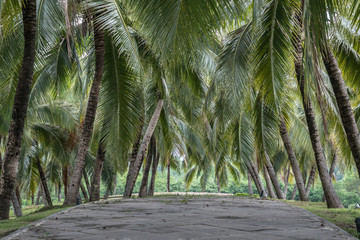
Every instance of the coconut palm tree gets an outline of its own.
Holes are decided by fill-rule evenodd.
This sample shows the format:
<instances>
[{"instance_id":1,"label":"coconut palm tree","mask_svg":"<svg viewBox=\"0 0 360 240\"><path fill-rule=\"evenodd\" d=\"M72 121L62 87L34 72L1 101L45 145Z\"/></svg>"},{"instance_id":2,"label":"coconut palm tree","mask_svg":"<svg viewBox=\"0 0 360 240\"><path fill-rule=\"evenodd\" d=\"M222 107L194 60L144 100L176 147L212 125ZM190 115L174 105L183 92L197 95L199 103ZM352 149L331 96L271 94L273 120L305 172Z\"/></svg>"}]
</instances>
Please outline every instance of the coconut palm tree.
<instances>
[{"instance_id":1,"label":"coconut palm tree","mask_svg":"<svg viewBox=\"0 0 360 240\"><path fill-rule=\"evenodd\" d=\"M16 176L24 126L31 87L33 78L36 44L36 0L29 0L24 2L21 7L19 2L17 8L22 8L22 17L24 40L24 50L23 61L18 80L14 101L11 121L9 129L3 162L2 172L0 182L0 219L9 219L10 202L12 198Z\"/></svg>"}]
</instances>

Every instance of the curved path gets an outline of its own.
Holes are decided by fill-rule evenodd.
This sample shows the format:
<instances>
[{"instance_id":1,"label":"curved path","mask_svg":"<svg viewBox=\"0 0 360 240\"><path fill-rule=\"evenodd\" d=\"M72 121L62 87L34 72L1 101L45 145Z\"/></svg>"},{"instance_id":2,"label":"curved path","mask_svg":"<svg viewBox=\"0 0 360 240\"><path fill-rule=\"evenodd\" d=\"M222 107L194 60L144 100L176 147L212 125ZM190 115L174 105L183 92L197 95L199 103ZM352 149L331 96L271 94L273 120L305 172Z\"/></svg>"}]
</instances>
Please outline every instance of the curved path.
<instances>
[{"instance_id":1,"label":"curved path","mask_svg":"<svg viewBox=\"0 0 360 240\"><path fill-rule=\"evenodd\" d=\"M355 239L343 230L307 211L278 201L249 199L228 197L212 197L200 196L193 197L176 196L155 198L116 200L104 202L92 203L78 206L51 216L37 223L30 228L26 228L11 235L5 239L19 239L23 240L34 239L75 239L79 240L92 239L154 240L167 239L207 239L302 239Z\"/></svg>"}]
</instances>

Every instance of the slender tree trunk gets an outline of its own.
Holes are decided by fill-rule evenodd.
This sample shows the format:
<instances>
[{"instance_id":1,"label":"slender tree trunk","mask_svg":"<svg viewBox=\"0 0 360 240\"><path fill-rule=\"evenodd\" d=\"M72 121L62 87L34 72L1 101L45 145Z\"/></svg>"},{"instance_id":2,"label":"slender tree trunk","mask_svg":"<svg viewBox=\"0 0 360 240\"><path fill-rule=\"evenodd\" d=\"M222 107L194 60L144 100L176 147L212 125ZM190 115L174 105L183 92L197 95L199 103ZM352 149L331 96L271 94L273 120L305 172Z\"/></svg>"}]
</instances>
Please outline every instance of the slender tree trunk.
<instances>
[{"instance_id":1,"label":"slender tree trunk","mask_svg":"<svg viewBox=\"0 0 360 240\"><path fill-rule=\"evenodd\" d=\"M217 185L218 191L219 194L221 192L221 188L219 178L220 177L216 176Z\"/></svg>"},{"instance_id":2,"label":"slender tree trunk","mask_svg":"<svg viewBox=\"0 0 360 240\"><path fill-rule=\"evenodd\" d=\"M285 167L284 172L284 188L283 193L285 200L287 197L288 186L289 180L290 170L290 166L286 169Z\"/></svg>"},{"instance_id":3,"label":"slender tree trunk","mask_svg":"<svg viewBox=\"0 0 360 240\"><path fill-rule=\"evenodd\" d=\"M64 189L64 194L66 198L68 187L68 167L63 167L62 172L63 181Z\"/></svg>"},{"instance_id":4,"label":"slender tree trunk","mask_svg":"<svg viewBox=\"0 0 360 240\"><path fill-rule=\"evenodd\" d=\"M149 148L145 166L144 168L142 181L140 187L139 193L139 197L146 197L147 195L147 191L148 179L150 168L152 163L152 159L155 158L156 153L154 151L154 137L152 137L150 142L150 146Z\"/></svg>"},{"instance_id":5,"label":"slender tree trunk","mask_svg":"<svg viewBox=\"0 0 360 240\"><path fill-rule=\"evenodd\" d=\"M12 206L13 204L14 213L16 217L20 217L23 216L20 203L17 196L15 192L15 191L14 189L12 196Z\"/></svg>"},{"instance_id":6,"label":"slender tree trunk","mask_svg":"<svg viewBox=\"0 0 360 240\"><path fill-rule=\"evenodd\" d=\"M290 200L294 200L294 199L296 195L297 189L298 191L298 186L295 184L294 188L291 195Z\"/></svg>"},{"instance_id":7,"label":"slender tree trunk","mask_svg":"<svg viewBox=\"0 0 360 240\"><path fill-rule=\"evenodd\" d=\"M131 158L129 164L127 177L125 187L125 189L128 189L130 184L130 179L131 173L133 173L135 171L134 164L135 163L139 148L141 140L142 132L142 126L138 134L136 142L133 145L132 153L131 154ZM125 190L124 191L125 193Z\"/></svg>"},{"instance_id":8,"label":"slender tree trunk","mask_svg":"<svg viewBox=\"0 0 360 240\"><path fill-rule=\"evenodd\" d=\"M314 166L316 165L312 166L309 176L306 188L306 191L307 197L310 191L310 189L314 181L316 172L316 166Z\"/></svg>"},{"instance_id":9,"label":"slender tree trunk","mask_svg":"<svg viewBox=\"0 0 360 240\"><path fill-rule=\"evenodd\" d=\"M154 195L155 187L155 182L157 171L160 155L158 154L157 153L156 157L153 162L152 167L151 180L149 189L148 194L148 196L152 196Z\"/></svg>"},{"instance_id":10,"label":"slender tree trunk","mask_svg":"<svg viewBox=\"0 0 360 240\"><path fill-rule=\"evenodd\" d=\"M90 201L98 201L100 198L100 188L101 176L103 165L105 158L105 151L104 151L101 143L99 143L99 144L96 161L95 163L93 175L92 179L91 184Z\"/></svg>"},{"instance_id":11,"label":"slender tree trunk","mask_svg":"<svg viewBox=\"0 0 360 240\"><path fill-rule=\"evenodd\" d=\"M298 187L301 202L302 201L308 201L308 200L305 189L304 182L300 168L294 151L289 137L287 127L284 120L282 116L281 115L280 122L280 127L279 125L281 137L287 152L288 156L294 175L296 183Z\"/></svg>"},{"instance_id":12,"label":"slender tree trunk","mask_svg":"<svg viewBox=\"0 0 360 240\"><path fill-rule=\"evenodd\" d=\"M2 173L1 174L2 171L3 163L1 151L0 149L0 177ZM1 142L2 136L0 136L0 148L1 146Z\"/></svg>"},{"instance_id":13,"label":"slender tree trunk","mask_svg":"<svg viewBox=\"0 0 360 240\"><path fill-rule=\"evenodd\" d=\"M42 187L43 187L45 199L48 205L51 207L53 206L52 203L50 192L47 184L46 177L41 165L41 162L38 156L36 159L37 168L39 173L39 174L41 182Z\"/></svg>"},{"instance_id":14,"label":"slender tree trunk","mask_svg":"<svg viewBox=\"0 0 360 240\"><path fill-rule=\"evenodd\" d=\"M334 174L335 169L337 162L337 153L335 149L334 148L333 159L330 167L329 174L330 178L332 178Z\"/></svg>"},{"instance_id":15,"label":"slender tree trunk","mask_svg":"<svg viewBox=\"0 0 360 240\"><path fill-rule=\"evenodd\" d=\"M34 194L32 192L31 197L31 204L34 205L35 204L34 201Z\"/></svg>"},{"instance_id":16,"label":"slender tree trunk","mask_svg":"<svg viewBox=\"0 0 360 240\"><path fill-rule=\"evenodd\" d=\"M60 204L61 200L61 183L59 180L58 187L58 201Z\"/></svg>"},{"instance_id":17,"label":"slender tree trunk","mask_svg":"<svg viewBox=\"0 0 360 240\"><path fill-rule=\"evenodd\" d=\"M167 192L170 192L170 174L171 172L170 169L171 171L170 166L170 159L167 166Z\"/></svg>"},{"instance_id":18,"label":"slender tree trunk","mask_svg":"<svg viewBox=\"0 0 360 240\"><path fill-rule=\"evenodd\" d=\"M257 190L260 196L262 195L262 197L267 198L268 196L267 192L266 192L261 180L259 173L256 167L252 161L249 165L250 166L247 166L250 173L251 174L257 188Z\"/></svg>"},{"instance_id":19,"label":"slender tree trunk","mask_svg":"<svg viewBox=\"0 0 360 240\"><path fill-rule=\"evenodd\" d=\"M86 154L87 153L89 144L92 134L95 117L97 108L100 89L104 68L105 47L104 36L104 31L101 27L96 16L94 16L94 31L95 53L96 60L95 63L95 76L92 85L88 101L86 113L81 135L80 140L78 153L76 158L74 170L72 175L68 193L65 198L64 205L75 205L77 197L79 193L79 188L84 167Z\"/></svg>"},{"instance_id":20,"label":"slender tree trunk","mask_svg":"<svg viewBox=\"0 0 360 240\"><path fill-rule=\"evenodd\" d=\"M261 188L257 178L254 172L253 173L253 169L247 165L248 172L251 176L255 184L258 194L259 192L259 196L261 195L261 191L263 191L263 193L265 192L264 189Z\"/></svg>"},{"instance_id":21,"label":"slender tree trunk","mask_svg":"<svg viewBox=\"0 0 360 240\"><path fill-rule=\"evenodd\" d=\"M36 206L39 205L40 201L40 198L42 194L42 187L40 182L39 186L36 199L35 204Z\"/></svg>"},{"instance_id":22,"label":"slender tree trunk","mask_svg":"<svg viewBox=\"0 0 360 240\"><path fill-rule=\"evenodd\" d=\"M264 165L263 170L264 176L266 183L268 194L271 197L269 198L274 198L275 200L276 196L272 188L271 180L268 173L267 169Z\"/></svg>"},{"instance_id":23,"label":"slender tree trunk","mask_svg":"<svg viewBox=\"0 0 360 240\"><path fill-rule=\"evenodd\" d=\"M249 172L247 172L248 182L248 191L249 195L253 196L251 195L253 195L253 191L252 186L251 176Z\"/></svg>"},{"instance_id":24,"label":"slender tree trunk","mask_svg":"<svg viewBox=\"0 0 360 240\"><path fill-rule=\"evenodd\" d=\"M11 201L17 174L24 126L27 110L33 77L34 64L36 52L36 0L28 0L23 2L22 12L24 37L24 53L15 94L11 120L8 135L3 162L2 171L0 179L0 220L5 220L9 219L10 203Z\"/></svg>"},{"instance_id":25,"label":"slender tree trunk","mask_svg":"<svg viewBox=\"0 0 360 240\"><path fill-rule=\"evenodd\" d=\"M277 176L270 160L266 152L265 153L266 163L265 165L268 173L270 177L272 183L274 187L276 194L279 200L280 199L284 199L283 193L282 193L281 189Z\"/></svg>"},{"instance_id":26,"label":"slender tree trunk","mask_svg":"<svg viewBox=\"0 0 360 240\"><path fill-rule=\"evenodd\" d=\"M88 177L85 169L84 168L83 175L83 176L85 183L87 191L89 194L90 196L91 191L91 187L89 182L89 178Z\"/></svg>"},{"instance_id":27,"label":"slender tree trunk","mask_svg":"<svg viewBox=\"0 0 360 240\"><path fill-rule=\"evenodd\" d=\"M346 86L344 81L336 59L331 50L330 47L326 47L323 51L323 61L327 71L336 99L343 126L345 130L347 137L348 143L352 152L353 157L360 177L360 139L359 132L351 105Z\"/></svg>"},{"instance_id":28,"label":"slender tree trunk","mask_svg":"<svg viewBox=\"0 0 360 240\"><path fill-rule=\"evenodd\" d=\"M319 134L315 117L315 113L309 96L305 93L305 82L303 69L302 65L303 55L303 49L301 37L299 33L296 33L295 36L294 47L295 45L295 69L298 82L300 90L302 97L303 106L306 118L311 141L316 161L319 174L324 192L328 208L344 208L339 198L336 193L329 176ZM301 14L298 14L299 25L302 26Z\"/></svg>"},{"instance_id":29,"label":"slender tree trunk","mask_svg":"<svg viewBox=\"0 0 360 240\"><path fill-rule=\"evenodd\" d=\"M88 196L84 185L83 184L82 182L80 185L80 186L83 196L86 202L90 201L89 200L89 197Z\"/></svg>"},{"instance_id":30,"label":"slender tree trunk","mask_svg":"<svg viewBox=\"0 0 360 240\"><path fill-rule=\"evenodd\" d=\"M333 143L329 143L333 146L330 147L333 149L334 153L333 152L333 157L330 168L329 173L330 178L332 179L332 178L334 174L336 164L337 160L337 157L336 150L335 150L333 145L331 144ZM324 194L323 197L322 201L324 202L326 201L325 196Z\"/></svg>"},{"instance_id":31,"label":"slender tree trunk","mask_svg":"<svg viewBox=\"0 0 360 240\"><path fill-rule=\"evenodd\" d=\"M150 121L147 129L145 133L139 150L137 154L136 161L135 159L133 170L130 174L128 184L125 189L123 196L124 198L128 198L131 197L132 192L139 172L142 162L143 157L146 152L151 138L158 122L163 105L163 100L159 100L154 113Z\"/></svg>"},{"instance_id":32,"label":"slender tree trunk","mask_svg":"<svg viewBox=\"0 0 360 240\"><path fill-rule=\"evenodd\" d=\"M46 198L43 186L42 185L41 183L41 192L42 202L44 205L44 207L48 207L49 206L47 200L46 202Z\"/></svg>"},{"instance_id":33,"label":"slender tree trunk","mask_svg":"<svg viewBox=\"0 0 360 240\"><path fill-rule=\"evenodd\" d=\"M114 183L113 194L111 195L116 195L117 182L117 178L116 173L114 179Z\"/></svg>"}]
</instances>

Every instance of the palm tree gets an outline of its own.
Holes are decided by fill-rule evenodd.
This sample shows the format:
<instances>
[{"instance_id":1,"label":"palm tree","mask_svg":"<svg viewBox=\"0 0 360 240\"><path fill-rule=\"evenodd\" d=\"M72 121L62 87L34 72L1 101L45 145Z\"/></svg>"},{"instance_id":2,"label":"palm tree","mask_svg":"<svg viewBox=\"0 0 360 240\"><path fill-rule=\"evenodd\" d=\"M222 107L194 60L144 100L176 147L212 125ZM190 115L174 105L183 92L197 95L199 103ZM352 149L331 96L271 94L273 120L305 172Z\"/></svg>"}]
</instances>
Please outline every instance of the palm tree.
<instances>
[{"instance_id":1,"label":"palm tree","mask_svg":"<svg viewBox=\"0 0 360 240\"><path fill-rule=\"evenodd\" d=\"M24 34L24 50L23 61L18 80L14 101L12 117L10 125L3 163L2 172L0 182L0 220L9 219L10 202L12 198L16 176L24 126L33 77L34 65L35 60L36 40L36 0L26 0L22 7L22 11Z\"/></svg>"}]
</instances>

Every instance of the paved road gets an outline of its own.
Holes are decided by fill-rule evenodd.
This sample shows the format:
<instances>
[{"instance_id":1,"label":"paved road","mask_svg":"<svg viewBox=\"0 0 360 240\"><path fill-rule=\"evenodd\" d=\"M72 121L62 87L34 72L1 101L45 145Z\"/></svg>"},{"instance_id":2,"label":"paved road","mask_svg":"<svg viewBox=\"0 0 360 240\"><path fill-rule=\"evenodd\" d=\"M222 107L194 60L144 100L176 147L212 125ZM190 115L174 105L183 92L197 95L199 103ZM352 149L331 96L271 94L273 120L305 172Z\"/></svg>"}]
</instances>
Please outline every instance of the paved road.
<instances>
[{"instance_id":1,"label":"paved road","mask_svg":"<svg viewBox=\"0 0 360 240\"><path fill-rule=\"evenodd\" d=\"M168 197L141 199L131 199L89 204L79 206L52 216L21 232L11 236L10 239L28 240L33 239L74 239L81 240L98 239L147 240L174 239L178 240L195 239L249 239L253 240L262 239L327 239L356 239L334 225L304 210L278 201L246 199L227 197L199 197L189 198L182 196L176 197Z\"/></svg>"}]
</instances>

